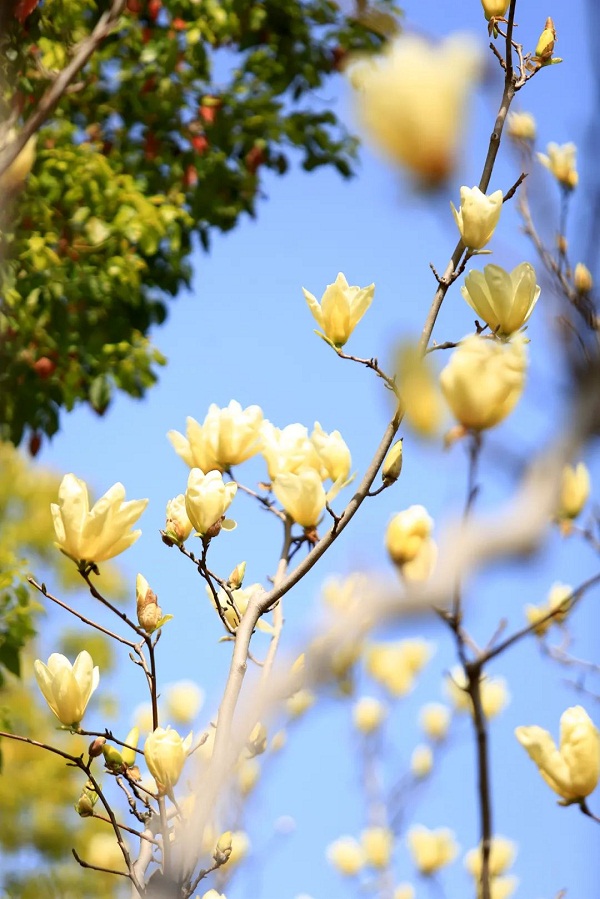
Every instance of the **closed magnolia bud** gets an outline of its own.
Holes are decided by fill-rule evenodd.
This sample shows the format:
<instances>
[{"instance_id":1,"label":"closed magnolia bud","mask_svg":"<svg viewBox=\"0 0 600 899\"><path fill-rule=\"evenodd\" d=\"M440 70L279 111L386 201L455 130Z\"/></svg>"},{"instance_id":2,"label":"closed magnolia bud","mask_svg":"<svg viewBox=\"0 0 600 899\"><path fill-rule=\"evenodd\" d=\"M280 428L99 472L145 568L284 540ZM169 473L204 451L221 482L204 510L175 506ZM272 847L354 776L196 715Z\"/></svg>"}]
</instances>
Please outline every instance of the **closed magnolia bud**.
<instances>
[{"instance_id":1,"label":"closed magnolia bud","mask_svg":"<svg viewBox=\"0 0 600 899\"><path fill-rule=\"evenodd\" d=\"M192 525L187 514L184 495L181 494L167 502L166 515L165 533L179 544L182 544L189 537L192 530Z\"/></svg>"},{"instance_id":2,"label":"closed magnolia bud","mask_svg":"<svg viewBox=\"0 0 600 899\"><path fill-rule=\"evenodd\" d=\"M89 795L84 791L82 793L74 807L80 817L89 817L93 815L93 808L94 806Z\"/></svg>"},{"instance_id":3,"label":"closed magnolia bud","mask_svg":"<svg viewBox=\"0 0 600 899\"><path fill-rule=\"evenodd\" d=\"M384 704L378 699L371 697L362 697L355 705L353 709L353 721L356 728L364 734L369 734L374 732L381 726L387 715L387 710Z\"/></svg>"},{"instance_id":4,"label":"closed magnolia bud","mask_svg":"<svg viewBox=\"0 0 600 899\"><path fill-rule=\"evenodd\" d=\"M399 439L389 450L384 461L382 469L382 479L385 486L390 485L396 481L399 477L402 469L403 459L403 450L402 439Z\"/></svg>"},{"instance_id":5,"label":"closed magnolia bud","mask_svg":"<svg viewBox=\"0 0 600 899\"><path fill-rule=\"evenodd\" d=\"M235 567L229 576L228 581L232 589L238 589L242 586L246 568L246 563L244 560Z\"/></svg>"},{"instance_id":6,"label":"closed magnolia bud","mask_svg":"<svg viewBox=\"0 0 600 899\"><path fill-rule=\"evenodd\" d=\"M556 31L552 20L549 16L546 21L544 29L538 41L535 52L535 56L542 64L546 64L551 60L554 49L556 37Z\"/></svg>"},{"instance_id":7,"label":"closed magnolia bud","mask_svg":"<svg viewBox=\"0 0 600 899\"><path fill-rule=\"evenodd\" d=\"M421 711L419 717L419 722L422 729L426 736L430 739L437 742L443 741L447 734L450 723L451 715L450 709L446 706L440 703L429 703L424 706Z\"/></svg>"},{"instance_id":8,"label":"closed magnolia bud","mask_svg":"<svg viewBox=\"0 0 600 899\"><path fill-rule=\"evenodd\" d=\"M128 734L124 742L128 745L121 748L121 752L122 760L128 768L132 767L135 763L137 754L135 750L137 746L139 738L139 728L135 725Z\"/></svg>"},{"instance_id":9,"label":"closed magnolia bud","mask_svg":"<svg viewBox=\"0 0 600 899\"><path fill-rule=\"evenodd\" d=\"M149 634L153 633L162 617L162 611L157 602L157 596L151 589L146 579L139 573L136 579L136 594L137 616L139 625Z\"/></svg>"},{"instance_id":10,"label":"closed magnolia bud","mask_svg":"<svg viewBox=\"0 0 600 899\"><path fill-rule=\"evenodd\" d=\"M423 506L419 505L414 505L396 514L391 520L386 531L385 542L387 550L394 564L401 566L414 560L422 550L424 543L429 540L433 526L433 521Z\"/></svg>"},{"instance_id":11,"label":"closed magnolia bud","mask_svg":"<svg viewBox=\"0 0 600 899\"><path fill-rule=\"evenodd\" d=\"M573 279L574 286L577 291L582 294L589 293L593 287L593 279L590 271L584 263L578 263L575 267Z\"/></svg>"},{"instance_id":12,"label":"closed magnolia bud","mask_svg":"<svg viewBox=\"0 0 600 899\"><path fill-rule=\"evenodd\" d=\"M558 512L557 516L559 520L571 520L576 518L582 511L589 497L591 487L589 471L584 463L579 463L575 466L566 465L563 470L562 475Z\"/></svg>"},{"instance_id":13,"label":"closed magnolia bud","mask_svg":"<svg viewBox=\"0 0 600 899\"><path fill-rule=\"evenodd\" d=\"M125 767L124 761L120 751L110 744L105 744L102 750L105 762L106 768L114 773L121 773Z\"/></svg>"},{"instance_id":14,"label":"closed magnolia bud","mask_svg":"<svg viewBox=\"0 0 600 899\"><path fill-rule=\"evenodd\" d=\"M503 195L500 189L488 196L477 187L470 188L463 186L460 189L460 207L458 211L451 202L451 208L463 242L466 247L471 250L479 250L486 246L491 238L498 223L503 203Z\"/></svg>"},{"instance_id":15,"label":"closed magnolia bud","mask_svg":"<svg viewBox=\"0 0 600 899\"><path fill-rule=\"evenodd\" d=\"M342 837L330 844L327 850L327 858L334 868L341 874L345 876L354 876L359 873L364 864L365 860L363 850L356 840L352 837Z\"/></svg>"},{"instance_id":16,"label":"closed magnolia bud","mask_svg":"<svg viewBox=\"0 0 600 899\"><path fill-rule=\"evenodd\" d=\"M569 191L574 189L578 183L578 174L576 166L576 145L571 142L561 145L552 142L547 145L547 154L538 153L537 156L541 164L550 171L561 187Z\"/></svg>"},{"instance_id":17,"label":"closed magnolia bud","mask_svg":"<svg viewBox=\"0 0 600 899\"><path fill-rule=\"evenodd\" d=\"M507 123L507 132L509 137L516 141L520 141L533 142L536 137L536 123L533 115L527 112L512 112L508 114Z\"/></svg>"},{"instance_id":18,"label":"closed magnolia bud","mask_svg":"<svg viewBox=\"0 0 600 899\"><path fill-rule=\"evenodd\" d=\"M422 779L426 777L430 774L433 767L433 754L431 748L425 744L419 744L414 750L411 757L410 768L412 773L415 778Z\"/></svg>"},{"instance_id":19,"label":"closed magnolia bud","mask_svg":"<svg viewBox=\"0 0 600 899\"><path fill-rule=\"evenodd\" d=\"M509 6L510 0L481 0L485 16L487 20L493 17L497 18L505 16Z\"/></svg>"},{"instance_id":20,"label":"closed magnolia bud","mask_svg":"<svg viewBox=\"0 0 600 899\"><path fill-rule=\"evenodd\" d=\"M102 754L103 748L106 742L106 738L102 737L98 737L90 743L88 750L89 756L92 758L98 757Z\"/></svg>"},{"instance_id":21,"label":"closed magnolia bud","mask_svg":"<svg viewBox=\"0 0 600 899\"><path fill-rule=\"evenodd\" d=\"M264 725L259 722L253 728L246 744L246 748L250 758L261 754L265 752L267 744L267 731Z\"/></svg>"},{"instance_id":22,"label":"closed magnolia bud","mask_svg":"<svg viewBox=\"0 0 600 899\"><path fill-rule=\"evenodd\" d=\"M226 831L219 837L213 856L214 860L219 864L223 864L229 860L232 852L233 836L231 831Z\"/></svg>"},{"instance_id":23,"label":"closed magnolia bud","mask_svg":"<svg viewBox=\"0 0 600 899\"><path fill-rule=\"evenodd\" d=\"M391 857L394 839L392 831L386 827L379 827L375 826L364 830L361 834L361 846L364 854L365 862L372 867L380 869L388 867Z\"/></svg>"}]
</instances>

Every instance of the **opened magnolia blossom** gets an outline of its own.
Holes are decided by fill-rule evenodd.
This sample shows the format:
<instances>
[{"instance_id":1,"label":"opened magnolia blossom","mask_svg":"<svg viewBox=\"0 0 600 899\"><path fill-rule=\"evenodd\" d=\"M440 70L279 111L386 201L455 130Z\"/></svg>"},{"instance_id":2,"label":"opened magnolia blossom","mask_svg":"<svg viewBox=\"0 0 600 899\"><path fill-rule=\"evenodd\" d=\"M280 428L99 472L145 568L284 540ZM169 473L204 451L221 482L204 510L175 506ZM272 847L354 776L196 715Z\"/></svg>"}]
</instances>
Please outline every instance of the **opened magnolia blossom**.
<instances>
[{"instance_id":1,"label":"opened magnolia blossom","mask_svg":"<svg viewBox=\"0 0 600 899\"><path fill-rule=\"evenodd\" d=\"M481 55L478 48L467 35L457 34L435 43L414 34L404 34L388 45L380 56L356 61L348 67L349 78L356 90L356 102L359 118L368 137L392 161L406 168L413 177L425 186L435 186L447 179L456 166L464 130L467 104L481 69Z\"/></svg>"},{"instance_id":2,"label":"opened magnolia blossom","mask_svg":"<svg viewBox=\"0 0 600 899\"><path fill-rule=\"evenodd\" d=\"M542 777L551 788L568 803L582 800L595 790L600 774L600 735L584 708L579 705L566 710L560 718L560 746L557 748L549 732L538 726L523 726L516 728L515 735L537 766Z\"/></svg>"},{"instance_id":3,"label":"opened magnolia blossom","mask_svg":"<svg viewBox=\"0 0 600 899\"><path fill-rule=\"evenodd\" d=\"M372 284L364 288L349 285L344 275L339 273L334 283L328 285L319 303L314 295L307 290L303 288L303 293L312 314L326 338L337 347L342 347L348 340L354 329L371 304L373 299L375 286Z\"/></svg>"},{"instance_id":4,"label":"opened magnolia blossom","mask_svg":"<svg viewBox=\"0 0 600 899\"><path fill-rule=\"evenodd\" d=\"M62 481L59 490L59 504L50 504L56 538L56 544L62 552L77 562L83 561L97 563L113 558L133 544L141 534L141 530L132 531L131 527L138 519L148 504L148 499L125 502L125 490L122 484L116 483L100 498L90 510L87 484L72 474L66 474Z\"/></svg>"},{"instance_id":5,"label":"opened magnolia blossom","mask_svg":"<svg viewBox=\"0 0 600 899\"><path fill-rule=\"evenodd\" d=\"M99 667L94 667L91 655L86 651L81 651L72 665L64 655L57 653L51 654L46 665L39 659L34 662L34 673L39 687L50 708L63 725L69 727L79 725L82 719L91 696L99 684Z\"/></svg>"},{"instance_id":6,"label":"opened magnolia blossom","mask_svg":"<svg viewBox=\"0 0 600 899\"><path fill-rule=\"evenodd\" d=\"M469 188L463 185L460 189L460 206L458 211L452 202L451 208L463 242L466 247L471 250L479 250L486 246L491 238L498 223L503 203L503 195L500 189L488 196L477 187Z\"/></svg>"},{"instance_id":7,"label":"opened magnolia blossom","mask_svg":"<svg viewBox=\"0 0 600 899\"><path fill-rule=\"evenodd\" d=\"M223 409L212 403L202 425L191 416L186 419L186 437L174 430L169 431L167 435L174 449L190 468L198 468L207 473L213 470L224 472L228 470L234 465L240 464L259 452L261 444L260 431L263 419L262 409L256 405L251 405L244 410L237 401L233 400Z\"/></svg>"},{"instance_id":8,"label":"opened magnolia blossom","mask_svg":"<svg viewBox=\"0 0 600 899\"><path fill-rule=\"evenodd\" d=\"M274 479L272 487L274 493L288 515L298 524L307 529L311 529L316 527L325 509L327 497L320 475L313 469L305 469L296 474L285 472Z\"/></svg>"},{"instance_id":9,"label":"opened magnolia blossom","mask_svg":"<svg viewBox=\"0 0 600 899\"><path fill-rule=\"evenodd\" d=\"M509 273L499 266L491 264L484 267L483 273L478 271L470 271L461 290L462 296L480 318L487 324L493 332L501 336L507 336L519 330L529 320L542 289L536 283L536 274L534 269L528 262L523 262Z\"/></svg>"}]
</instances>

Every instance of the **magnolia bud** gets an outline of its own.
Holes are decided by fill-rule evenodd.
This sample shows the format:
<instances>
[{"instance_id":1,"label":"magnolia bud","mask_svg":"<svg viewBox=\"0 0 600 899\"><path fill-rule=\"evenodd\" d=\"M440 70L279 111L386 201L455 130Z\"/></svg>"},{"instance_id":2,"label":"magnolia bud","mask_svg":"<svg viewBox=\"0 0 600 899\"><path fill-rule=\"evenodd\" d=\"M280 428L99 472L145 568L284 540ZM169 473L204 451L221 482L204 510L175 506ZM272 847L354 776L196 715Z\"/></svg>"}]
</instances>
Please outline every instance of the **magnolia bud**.
<instances>
[{"instance_id":1,"label":"magnolia bud","mask_svg":"<svg viewBox=\"0 0 600 899\"><path fill-rule=\"evenodd\" d=\"M590 271L584 263L578 263L575 267L573 281L575 288L579 293L584 294L589 293L593 287L593 279Z\"/></svg>"},{"instance_id":2,"label":"magnolia bud","mask_svg":"<svg viewBox=\"0 0 600 899\"><path fill-rule=\"evenodd\" d=\"M403 450L402 439L400 439L389 450L383 464L382 471L382 478L384 485L388 486L395 482L399 477L402 469L403 457Z\"/></svg>"},{"instance_id":3,"label":"magnolia bud","mask_svg":"<svg viewBox=\"0 0 600 899\"><path fill-rule=\"evenodd\" d=\"M556 32L552 18L548 17L546 21L544 30L540 36L535 51L535 55L542 64L547 64L551 60L556 38Z\"/></svg>"},{"instance_id":4,"label":"magnolia bud","mask_svg":"<svg viewBox=\"0 0 600 899\"><path fill-rule=\"evenodd\" d=\"M136 754L135 749L137 746L139 738L139 728L135 725L128 734L124 742L128 745L121 748L121 754L123 763L129 768L134 765L136 758ZM129 747L135 747L133 748L127 748Z\"/></svg>"},{"instance_id":5,"label":"magnolia bud","mask_svg":"<svg viewBox=\"0 0 600 899\"><path fill-rule=\"evenodd\" d=\"M125 767L123 758L119 750L109 744L104 744L102 751L104 757L106 768L113 773L122 773Z\"/></svg>"},{"instance_id":6,"label":"magnolia bud","mask_svg":"<svg viewBox=\"0 0 600 899\"><path fill-rule=\"evenodd\" d=\"M229 576L228 581L232 589L238 589L242 586L246 568L246 563L244 560L235 567Z\"/></svg>"},{"instance_id":7,"label":"magnolia bud","mask_svg":"<svg viewBox=\"0 0 600 899\"><path fill-rule=\"evenodd\" d=\"M232 831L225 831L219 838L213 856L214 859L217 864L223 864L227 862L232 852Z\"/></svg>"},{"instance_id":8,"label":"magnolia bud","mask_svg":"<svg viewBox=\"0 0 600 899\"><path fill-rule=\"evenodd\" d=\"M77 802L74 807L78 814L82 817L89 817L93 815L93 809L98 799L98 795L91 782L87 781Z\"/></svg>"},{"instance_id":9,"label":"magnolia bud","mask_svg":"<svg viewBox=\"0 0 600 899\"><path fill-rule=\"evenodd\" d=\"M265 727L262 723L258 722L253 729L246 744L246 748L250 758L261 754L265 752L267 744L267 732Z\"/></svg>"},{"instance_id":10,"label":"magnolia bud","mask_svg":"<svg viewBox=\"0 0 600 899\"><path fill-rule=\"evenodd\" d=\"M157 595L151 590L147 581L141 574L138 574L136 580L136 592L137 616L139 625L149 634L153 633L162 617L162 611L157 602Z\"/></svg>"},{"instance_id":11,"label":"magnolia bud","mask_svg":"<svg viewBox=\"0 0 600 899\"><path fill-rule=\"evenodd\" d=\"M104 737L98 737L90 743L88 750L89 756L92 758L99 757L102 753L106 740Z\"/></svg>"},{"instance_id":12,"label":"magnolia bud","mask_svg":"<svg viewBox=\"0 0 600 899\"><path fill-rule=\"evenodd\" d=\"M509 4L509 0L481 0L485 16L488 21L492 17L497 18L505 17Z\"/></svg>"}]
</instances>

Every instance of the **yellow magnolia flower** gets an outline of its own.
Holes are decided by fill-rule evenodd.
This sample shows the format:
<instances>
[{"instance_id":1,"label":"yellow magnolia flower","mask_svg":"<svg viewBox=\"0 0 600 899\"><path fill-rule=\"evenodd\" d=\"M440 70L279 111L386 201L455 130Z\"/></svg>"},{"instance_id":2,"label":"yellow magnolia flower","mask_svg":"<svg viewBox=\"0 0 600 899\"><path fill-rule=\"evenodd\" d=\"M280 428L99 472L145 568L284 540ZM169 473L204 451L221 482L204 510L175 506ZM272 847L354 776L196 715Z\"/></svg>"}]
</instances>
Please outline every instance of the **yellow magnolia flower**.
<instances>
[{"instance_id":1,"label":"yellow magnolia flower","mask_svg":"<svg viewBox=\"0 0 600 899\"><path fill-rule=\"evenodd\" d=\"M405 420L418 435L425 438L431 438L436 434L444 415L444 406L437 380L430 356L424 357L417 344L408 342L403 344L399 349L396 366L396 380L405 412Z\"/></svg>"},{"instance_id":2,"label":"yellow magnolia flower","mask_svg":"<svg viewBox=\"0 0 600 899\"><path fill-rule=\"evenodd\" d=\"M58 653L51 654L46 665L39 659L34 662L34 673L39 687L50 708L62 724L68 727L78 725L83 716L90 698L99 684L99 668L94 666L90 654L86 651L81 651L72 666L66 657Z\"/></svg>"},{"instance_id":3,"label":"yellow magnolia flower","mask_svg":"<svg viewBox=\"0 0 600 899\"><path fill-rule=\"evenodd\" d=\"M356 703L353 708L353 721L356 728L364 734L369 734L374 732L381 726L387 715L387 710L384 704L378 699L371 697L362 697Z\"/></svg>"},{"instance_id":4,"label":"yellow magnolia flower","mask_svg":"<svg viewBox=\"0 0 600 899\"><path fill-rule=\"evenodd\" d=\"M321 475L324 479L329 478L334 482L344 482L349 476L351 465L351 454L339 431L334 431L328 434L323 430L319 422L315 422L314 428L310 439L315 449L323 469Z\"/></svg>"},{"instance_id":5,"label":"yellow magnolia flower","mask_svg":"<svg viewBox=\"0 0 600 899\"><path fill-rule=\"evenodd\" d=\"M497 716L509 704L510 696L504 679L500 677L491 677L485 676L480 683L480 692L483 711L486 718L491 719ZM467 681L463 669L459 666L452 668L445 682L446 693L451 700L457 712L467 712L472 713L472 705L470 697L466 690Z\"/></svg>"},{"instance_id":6,"label":"yellow magnolia flower","mask_svg":"<svg viewBox=\"0 0 600 899\"><path fill-rule=\"evenodd\" d=\"M187 430L187 438L175 430L169 431L167 435L176 452L192 468L199 468L206 473L214 470L223 472L257 454L261 448L260 431L263 419L262 409L254 404L243 410L237 401L232 400L227 407L221 409L215 404L211 404L202 426L192 417L186 418Z\"/></svg>"},{"instance_id":7,"label":"yellow magnolia flower","mask_svg":"<svg viewBox=\"0 0 600 899\"><path fill-rule=\"evenodd\" d=\"M299 423L291 424L282 429L276 428L270 421L264 421L261 427L261 453L267 464L269 477L272 482L281 473L296 473L305 468L320 469L320 461L313 443L309 437L307 428Z\"/></svg>"},{"instance_id":8,"label":"yellow magnolia flower","mask_svg":"<svg viewBox=\"0 0 600 899\"><path fill-rule=\"evenodd\" d=\"M243 616L247 609L250 598L258 591L263 593L264 589L260 583L253 583L244 588L238 588L231 591L231 595L233 599L233 605L227 593L222 588L218 590L217 597L222 615L233 632L238 627ZM273 626L261 617L257 624L257 629L267 633L273 634ZM212 590L207 585L206 592L213 606L217 608Z\"/></svg>"},{"instance_id":9,"label":"yellow magnolia flower","mask_svg":"<svg viewBox=\"0 0 600 899\"><path fill-rule=\"evenodd\" d=\"M386 827L373 826L362 831L361 836L361 846L366 864L377 869L382 869L388 867L393 849L394 841L394 836L392 831Z\"/></svg>"},{"instance_id":10,"label":"yellow magnolia flower","mask_svg":"<svg viewBox=\"0 0 600 899\"><path fill-rule=\"evenodd\" d=\"M167 502L166 513L166 517L165 532L170 536L178 543L182 544L187 540L191 533L193 527L188 517L185 505L185 496L181 494Z\"/></svg>"},{"instance_id":11,"label":"yellow magnolia flower","mask_svg":"<svg viewBox=\"0 0 600 899\"><path fill-rule=\"evenodd\" d=\"M507 336L519 330L528 320L538 299L541 288L536 283L536 274L534 269L529 263L525 262L517 266L510 273L499 266L491 264L484 267L483 273L476 271L470 271L461 290L462 296L480 318L487 323L492 331L501 336Z\"/></svg>"},{"instance_id":12,"label":"yellow magnolia flower","mask_svg":"<svg viewBox=\"0 0 600 899\"><path fill-rule=\"evenodd\" d=\"M517 403L523 390L527 360L523 339L518 335L511 341L506 343L477 336L467 337L452 354L449 362L440 375L441 388L453 414L464 428L478 431L495 426L508 416Z\"/></svg>"},{"instance_id":13,"label":"yellow magnolia flower","mask_svg":"<svg viewBox=\"0 0 600 899\"><path fill-rule=\"evenodd\" d=\"M446 706L440 703L429 703L422 708L419 717L420 726L427 737L436 742L440 742L444 740L447 734L450 723L451 715L450 709Z\"/></svg>"},{"instance_id":14,"label":"yellow magnolia flower","mask_svg":"<svg viewBox=\"0 0 600 899\"><path fill-rule=\"evenodd\" d=\"M433 753L431 747L425 744L419 744L412 752L410 764L410 769L413 776L419 779L423 779L431 773L433 766Z\"/></svg>"},{"instance_id":15,"label":"yellow magnolia flower","mask_svg":"<svg viewBox=\"0 0 600 899\"><path fill-rule=\"evenodd\" d=\"M505 17L510 1L511 0L481 0L485 16L487 20L493 17Z\"/></svg>"},{"instance_id":16,"label":"yellow magnolia flower","mask_svg":"<svg viewBox=\"0 0 600 899\"><path fill-rule=\"evenodd\" d=\"M469 188L463 185L460 189L460 207L458 211L452 202L451 208L463 242L466 247L471 250L479 250L486 246L491 238L498 223L503 203L503 195L500 189L489 195L483 194L478 187Z\"/></svg>"},{"instance_id":17,"label":"yellow magnolia flower","mask_svg":"<svg viewBox=\"0 0 600 899\"><path fill-rule=\"evenodd\" d=\"M403 565L415 559L421 551L424 543L430 538L433 527L433 521L422 505L413 505L407 509L394 515L388 525L385 538L386 548L394 564Z\"/></svg>"},{"instance_id":18,"label":"yellow magnolia flower","mask_svg":"<svg viewBox=\"0 0 600 899\"><path fill-rule=\"evenodd\" d=\"M509 112L507 119L507 132L509 137L516 141L522 141L531 142L535 141L536 135L536 123L533 115L527 112Z\"/></svg>"},{"instance_id":19,"label":"yellow magnolia flower","mask_svg":"<svg viewBox=\"0 0 600 899\"><path fill-rule=\"evenodd\" d=\"M562 474L558 514L558 519L575 519L582 511L589 497L591 489L590 473L584 463L580 462L575 467L568 465L564 467Z\"/></svg>"},{"instance_id":20,"label":"yellow magnolia flower","mask_svg":"<svg viewBox=\"0 0 600 899\"><path fill-rule=\"evenodd\" d=\"M393 899L415 899L415 892L414 888L411 884L407 883L402 883L397 886L394 890Z\"/></svg>"},{"instance_id":21,"label":"yellow magnolia flower","mask_svg":"<svg viewBox=\"0 0 600 899\"><path fill-rule=\"evenodd\" d=\"M260 763L253 756L252 758L244 759L239 763L237 771L237 778L240 791L243 796L247 796L251 793L259 779L261 771Z\"/></svg>"},{"instance_id":22,"label":"yellow magnolia flower","mask_svg":"<svg viewBox=\"0 0 600 899\"><path fill-rule=\"evenodd\" d=\"M365 862L363 850L357 841L353 837L348 836L342 837L330 844L327 850L327 858L332 865L341 874L345 876L354 876L359 873Z\"/></svg>"},{"instance_id":23,"label":"yellow magnolia flower","mask_svg":"<svg viewBox=\"0 0 600 899\"><path fill-rule=\"evenodd\" d=\"M387 485L395 483L398 479L401 473L403 461L403 443L401 438L391 446L384 460L381 471L382 481Z\"/></svg>"},{"instance_id":24,"label":"yellow magnolia flower","mask_svg":"<svg viewBox=\"0 0 600 899\"><path fill-rule=\"evenodd\" d=\"M231 530L231 523L220 522L229 507L237 491L237 484L230 482L224 483L221 472L213 470L205 474L199 468L192 468L189 475L185 497L185 504L188 517L198 534L202 536L206 535L220 525Z\"/></svg>"},{"instance_id":25,"label":"yellow magnolia flower","mask_svg":"<svg viewBox=\"0 0 600 899\"><path fill-rule=\"evenodd\" d=\"M293 718L299 718L309 710L313 706L316 701L316 696L313 691L304 688L295 692L286 700L285 705L287 713Z\"/></svg>"},{"instance_id":26,"label":"yellow magnolia flower","mask_svg":"<svg viewBox=\"0 0 600 899\"><path fill-rule=\"evenodd\" d=\"M98 563L108 560L121 553L135 542L141 534L141 530L131 531L131 527L138 519L148 504L148 499L125 502L125 490L122 484L116 483L100 498L90 510L87 484L72 474L66 474L59 488L59 504L50 504L56 538L56 545L67 556L77 562L82 561Z\"/></svg>"},{"instance_id":27,"label":"yellow magnolia flower","mask_svg":"<svg viewBox=\"0 0 600 899\"><path fill-rule=\"evenodd\" d=\"M346 612L365 600L372 588L372 578L361 572L354 572L345 577L332 576L326 579L322 587L322 596L324 601L333 612Z\"/></svg>"},{"instance_id":28,"label":"yellow magnolia flower","mask_svg":"<svg viewBox=\"0 0 600 899\"><path fill-rule=\"evenodd\" d=\"M407 169L412 176L426 187L439 185L451 175L457 163L465 124L465 114L469 98L481 70L481 53L466 35L456 34L436 44L416 35L407 34L390 43L380 56L357 62L349 67L349 77L355 89L358 114L367 135L389 160Z\"/></svg>"},{"instance_id":29,"label":"yellow magnolia flower","mask_svg":"<svg viewBox=\"0 0 600 899\"><path fill-rule=\"evenodd\" d=\"M578 174L576 166L576 145L573 143L568 143L561 145L552 142L547 145L547 154L537 153L538 159L542 165L548 169L562 187L568 190L572 190L578 185Z\"/></svg>"},{"instance_id":30,"label":"yellow magnolia flower","mask_svg":"<svg viewBox=\"0 0 600 899\"><path fill-rule=\"evenodd\" d=\"M535 625L535 634L542 637L553 624L562 623L566 620L572 599L573 590L571 586L556 582L551 588L546 604L537 606L528 605L524 608L527 620L531 625ZM552 618L542 621L551 612L560 609Z\"/></svg>"},{"instance_id":31,"label":"yellow magnolia flower","mask_svg":"<svg viewBox=\"0 0 600 899\"><path fill-rule=\"evenodd\" d=\"M324 511L327 499L320 475L313 469L305 469L295 474L284 472L275 478L272 485L273 492L289 516L297 523L308 530L316 527Z\"/></svg>"},{"instance_id":32,"label":"yellow magnolia flower","mask_svg":"<svg viewBox=\"0 0 600 899\"><path fill-rule=\"evenodd\" d=\"M149 771L155 779L161 793L172 795L173 789L180 777L191 746L193 737L191 732L184 740L175 729L158 727L147 737L144 746L144 755Z\"/></svg>"},{"instance_id":33,"label":"yellow magnolia flower","mask_svg":"<svg viewBox=\"0 0 600 899\"><path fill-rule=\"evenodd\" d=\"M342 347L348 340L356 326L371 304L374 296L374 284L364 288L349 285L344 275L339 273L334 283L328 285L319 303L314 295L303 288L303 293L312 314L327 339L337 347Z\"/></svg>"},{"instance_id":34,"label":"yellow magnolia flower","mask_svg":"<svg viewBox=\"0 0 600 899\"><path fill-rule=\"evenodd\" d=\"M138 623L148 634L152 634L163 617L162 610L158 605L156 594L151 589L147 581L144 576L138 573L136 580L136 604Z\"/></svg>"},{"instance_id":35,"label":"yellow magnolia flower","mask_svg":"<svg viewBox=\"0 0 600 899\"><path fill-rule=\"evenodd\" d=\"M235 865L242 861L250 851L250 841L247 834L243 831L240 830L231 832L231 852L227 864L231 866Z\"/></svg>"},{"instance_id":36,"label":"yellow magnolia flower","mask_svg":"<svg viewBox=\"0 0 600 899\"><path fill-rule=\"evenodd\" d=\"M557 748L550 734L539 726L523 726L516 728L515 735L537 766L542 777L551 788L568 803L583 799L593 792L597 785L600 773L600 735L586 711L579 705L566 710L560 718L560 749Z\"/></svg>"},{"instance_id":37,"label":"yellow magnolia flower","mask_svg":"<svg viewBox=\"0 0 600 899\"><path fill-rule=\"evenodd\" d=\"M501 836L492 837L489 861L489 876L495 878L505 873L513 864L516 854L516 843ZM481 844L466 853L464 861L466 869L476 881L480 881L482 868L481 851Z\"/></svg>"},{"instance_id":38,"label":"yellow magnolia flower","mask_svg":"<svg viewBox=\"0 0 600 899\"><path fill-rule=\"evenodd\" d=\"M367 670L371 677L387 689L392 696L397 698L408 694L413 688L416 674L422 669L432 654L431 646L424 640L402 640L397 642L383 643L375 643L368 646L365 655L365 662Z\"/></svg>"},{"instance_id":39,"label":"yellow magnolia flower","mask_svg":"<svg viewBox=\"0 0 600 899\"><path fill-rule=\"evenodd\" d=\"M407 835L407 843L415 865L422 874L431 875L454 860L459 850L453 831L447 828L440 828L432 831L420 824L411 828Z\"/></svg>"}]
</instances>

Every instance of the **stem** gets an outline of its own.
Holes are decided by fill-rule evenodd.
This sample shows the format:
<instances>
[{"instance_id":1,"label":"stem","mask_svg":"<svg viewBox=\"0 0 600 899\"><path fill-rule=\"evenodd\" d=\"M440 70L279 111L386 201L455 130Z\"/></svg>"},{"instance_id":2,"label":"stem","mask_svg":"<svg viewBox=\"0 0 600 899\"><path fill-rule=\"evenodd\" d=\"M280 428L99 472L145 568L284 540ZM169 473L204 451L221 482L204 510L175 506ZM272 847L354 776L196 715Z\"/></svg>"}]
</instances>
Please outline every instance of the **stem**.
<instances>
[{"instance_id":1,"label":"stem","mask_svg":"<svg viewBox=\"0 0 600 899\"><path fill-rule=\"evenodd\" d=\"M473 705L473 720L477 746L477 773L480 819L481 845L481 899L491 899L490 868L490 856L492 836L492 813L487 724L481 701L481 667L479 663L465 666L468 679L468 685L467 689Z\"/></svg>"},{"instance_id":2,"label":"stem","mask_svg":"<svg viewBox=\"0 0 600 899\"><path fill-rule=\"evenodd\" d=\"M128 832L157 846L161 844L156 840L128 826L121 823L117 823L119 828ZM111 823L110 819L94 812L91 816L92 817L110 824Z\"/></svg>"},{"instance_id":3,"label":"stem","mask_svg":"<svg viewBox=\"0 0 600 899\"><path fill-rule=\"evenodd\" d=\"M121 611L101 594L90 580L89 572L78 569L81 575L89 588L91 595L117 616L145 641L148 637L146 631L134 623L125 613Z\"/></svg>"},{"instance_id":4,"label":"stem","mask_svg":"<svg viewBox=\"0 0 600 899\"><path fill-rule=\"evenodd\" d=\"M282 602L281 600L273 607L273 621L274 631L264 663L261 675L261 684L265 685L268 681L279 644L284 621ZM273 582L275 587L282 581L286 574L292 538L291 535L293 523L292 519L287 515L284 526L284 538L278 566Z\"/></svg>"}]
</instances>

